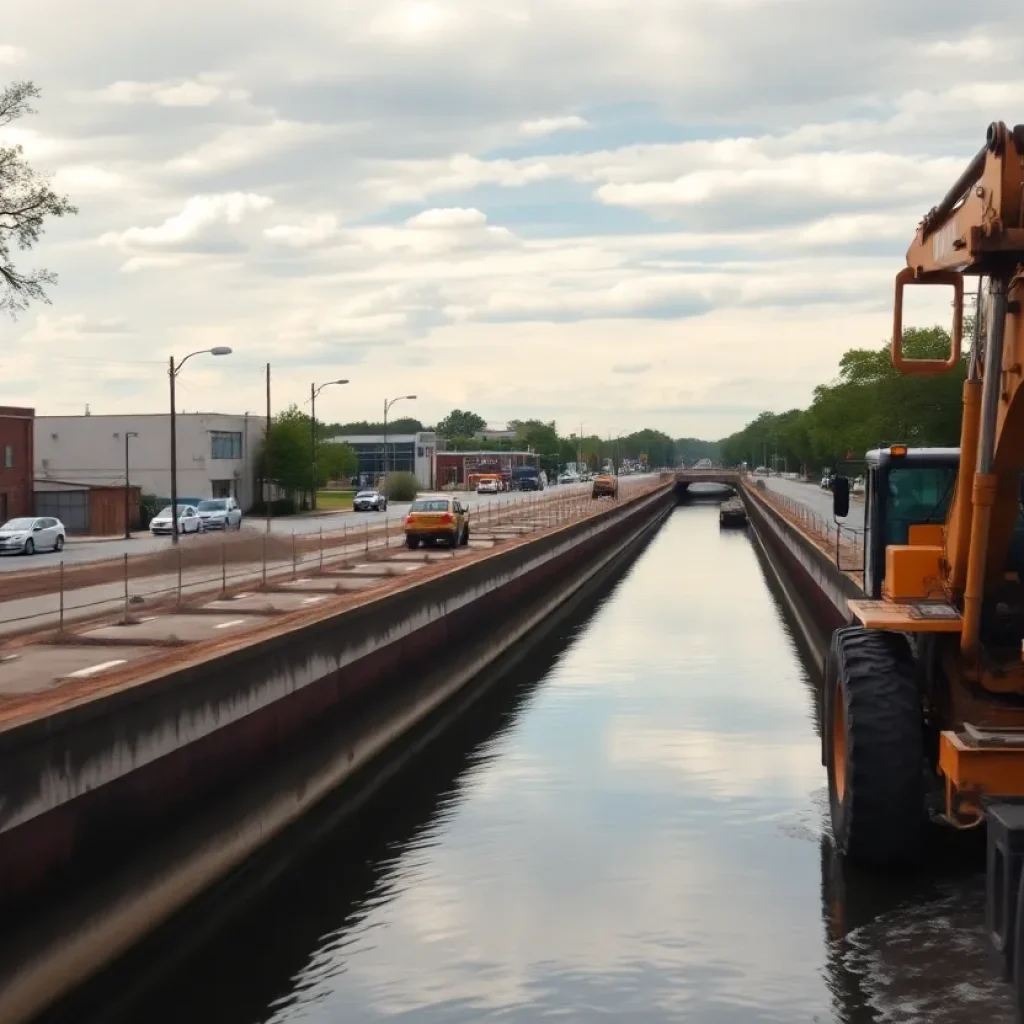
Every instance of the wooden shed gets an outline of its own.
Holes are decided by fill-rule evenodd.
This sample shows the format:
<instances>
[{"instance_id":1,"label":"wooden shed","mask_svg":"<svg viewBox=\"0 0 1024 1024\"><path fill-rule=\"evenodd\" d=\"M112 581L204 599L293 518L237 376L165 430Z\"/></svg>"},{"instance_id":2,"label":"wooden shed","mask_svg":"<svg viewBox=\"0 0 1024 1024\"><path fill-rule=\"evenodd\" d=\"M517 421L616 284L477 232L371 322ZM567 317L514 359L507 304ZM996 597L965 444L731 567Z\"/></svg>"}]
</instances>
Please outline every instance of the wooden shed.
<instances>
[{"instance_id":1,"label":"wooden shed","mask_svg":"<svg viewBox=\"0 0 1024 1024\"><path fill-rule=\"evenodd\" d=\"M63 522L69 534L92 536L116 536L125 534L125 487L88 484L37 478L34 485L35 515L56 517ZM140 527L140 487L128 487L127 502L129 522L132 530Z\"/></svg>"}]
</instances>

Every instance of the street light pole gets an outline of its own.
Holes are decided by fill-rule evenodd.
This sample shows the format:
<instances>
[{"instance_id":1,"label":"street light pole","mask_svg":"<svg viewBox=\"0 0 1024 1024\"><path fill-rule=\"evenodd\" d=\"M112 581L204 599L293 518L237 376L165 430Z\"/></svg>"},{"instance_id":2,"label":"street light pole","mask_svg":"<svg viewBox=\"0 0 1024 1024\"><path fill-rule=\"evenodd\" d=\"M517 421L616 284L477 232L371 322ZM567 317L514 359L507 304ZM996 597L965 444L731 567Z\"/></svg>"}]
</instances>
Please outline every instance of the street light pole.
<instances>
[{"instance_id":1,"label":"street light pole","mask_svg":"<svg viewBox=\"0 0 1024 1024\"><path fill-rule=\"evenodd\" d=\"M418 397L415 395L406 395L404 396L399 396L390 400L386 399L384 405L384 419L383 474L386 481L388 469L387 456L387 438L388 440L387 426L388 412L392 405L402 400L414 400Z\"/></svg>"},{"instance_id":2,"label":"street light pole","mask_svg":"<svg viewBox=\"0 0 1024 1024\"><path fill-rule=\"evenodd\" d=\"M325 387L332 385L343 385L350 382L346 379L333 380L318 386L312 382L310 386L311 420L311 489L310 508L314 512L316 508L317 474L317 446L315 404L316 398Z\"/></svg>"},{"instance_id":3,"label":"street light pole","mask_svg":"<svg viewBox=\"0 0 1024 1024\"><path fill-rule=\"evenodd\" d=\"M138 437L138 432L125 431L125 488L124 499L125 521L125 539L130 539L130 501L129 496L130 490L129 467L129 438Z\"/></svg>"},{"instance_id":4,"label":"street light pole","mask_svg":"<svg viewBox=\"0 0 1024 1024\"><path fill-rule=\"evenodd\" d=\"M177 482L176 419L175 380L185 363L193 356L201 354L210 354L214 356L222 356L231 354L232 350L229 346L216 346L209 349L196 351L188 354L176 366L173 354L169 359L170 403L170 454L172 543L176 545L179 539L177 504Z\"/></svg>"}]
</instances>

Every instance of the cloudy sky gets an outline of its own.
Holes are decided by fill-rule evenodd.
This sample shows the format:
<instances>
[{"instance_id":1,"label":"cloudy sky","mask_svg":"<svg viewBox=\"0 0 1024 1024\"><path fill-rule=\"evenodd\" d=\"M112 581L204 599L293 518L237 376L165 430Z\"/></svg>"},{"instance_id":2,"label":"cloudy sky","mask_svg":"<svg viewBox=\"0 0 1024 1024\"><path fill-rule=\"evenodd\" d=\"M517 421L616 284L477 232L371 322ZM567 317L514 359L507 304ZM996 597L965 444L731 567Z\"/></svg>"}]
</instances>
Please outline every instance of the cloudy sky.
<instances>
[{"instance_id":1,"label":"cloudy sky","mask_svg":"<svg viewBox=\"0 0 1024 1024\"><path fill-rule=\"evenodd\" d=\"M0 404L30 404L47 413L155 411L166 406L166 358L221 343L234 347L230 358L192 360L180 378L179 403L185 410L258 411L264 403L263 363L273 365L275 405L304 401L310 382L348 376L352 384L323 393L316 412L327 419L378 418L384 397L416 392L405 408L429 423L455 406L473 408L493 423L534 415L606 434L650 426L678 435L721 437L763 409L803 405L846 347L885 340L892 282L920 215L937 201L981 144L990 120L1018 118L1024 7L1012 0L910 2L766 0L237 0L157 2L38 0L9 6L0 27L0 80L31 78L43 91L38 114L6 132L81 207L79 216L53 226L29 258L60 273L52 304L1 324Z\"/></svg>"}]
</instances>

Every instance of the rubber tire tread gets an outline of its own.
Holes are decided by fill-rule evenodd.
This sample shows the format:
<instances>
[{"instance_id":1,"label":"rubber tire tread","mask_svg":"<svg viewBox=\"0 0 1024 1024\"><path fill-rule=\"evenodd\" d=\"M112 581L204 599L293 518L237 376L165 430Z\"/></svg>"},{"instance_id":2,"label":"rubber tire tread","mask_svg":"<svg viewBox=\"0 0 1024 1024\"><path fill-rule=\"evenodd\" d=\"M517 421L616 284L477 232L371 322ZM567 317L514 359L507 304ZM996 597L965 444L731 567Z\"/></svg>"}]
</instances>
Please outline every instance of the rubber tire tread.
<instances>
[{"instance_id":1,"label":"rubber tire tread","mask_svg":"<svg viewBox=\"0 0 1024 1024\"><path fill-rule=\"evenodd\" d=\"M913 656L905 637L896 633L855 628L846 630L836 638L837 672L833 680L832 700L842 699L846 715L846 788L842 803L836 798L831 741L828 756L829 797L834 840L839 850L853 861L873 867L890 867L911 864L920 856L925 824L924 744L920 698L915 679ZM826 726L831 733L831 715Z\"/></svg>"}]
</instances>

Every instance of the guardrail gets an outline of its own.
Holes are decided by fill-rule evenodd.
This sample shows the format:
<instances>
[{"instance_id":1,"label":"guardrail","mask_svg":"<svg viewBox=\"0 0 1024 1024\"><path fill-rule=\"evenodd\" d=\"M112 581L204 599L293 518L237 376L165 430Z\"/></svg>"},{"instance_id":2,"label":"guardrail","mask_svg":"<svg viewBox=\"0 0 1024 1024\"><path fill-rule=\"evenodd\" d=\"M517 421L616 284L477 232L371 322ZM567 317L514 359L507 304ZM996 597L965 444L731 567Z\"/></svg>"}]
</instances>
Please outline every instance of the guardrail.
<instances>
[{"instance_id":1,"label":"guardrail","mask_svg":"<svg viewBox=\"0 0 1024 1024\"><path fill-rule=\"evenodd\" d=\"M211 536L182 538L177 546L160 551L76 564L61 562L54 568L0 576L4 599L0 606L0 626L8 639L41 629L62 631L69 621L81 621L122 610L125 617L139 607L175 603L207 593L220 594L246 586L256 587L349 562L383 557L404 545L404 515L360 524L347 519L341 530L323 529L311 534L225 534L217 544ZM494 500L470 512L471 529L479 533L509 525L522 526L524 535L591 516L611 502L618 503L663 486L668 480L646 478L620 481L619 496L593 501L590 487L542 495L512 495ZM38 610L14 611L25 604L43 604Z\"/></svg>"}]
</instances>

